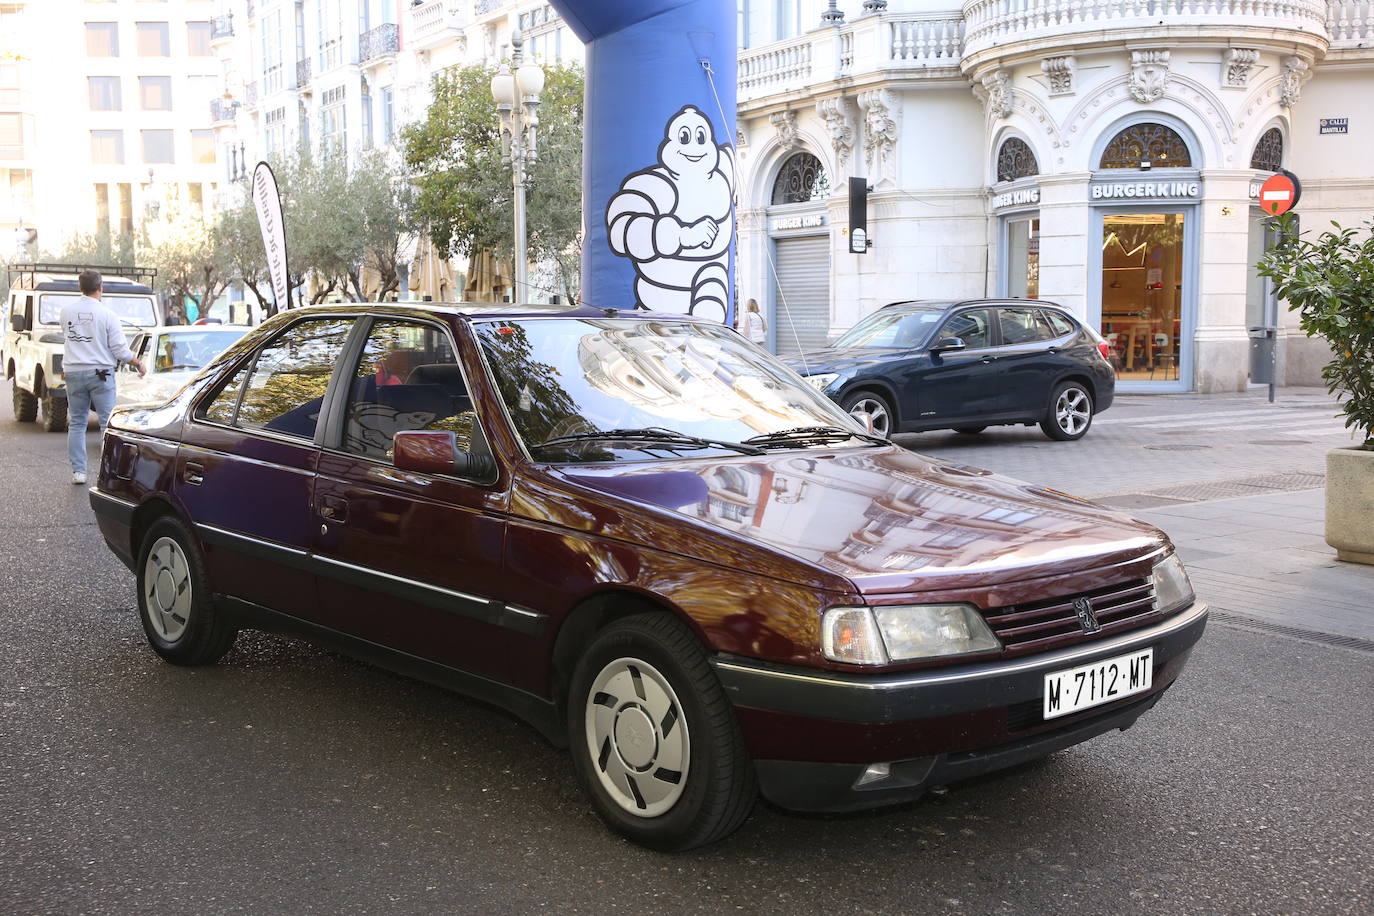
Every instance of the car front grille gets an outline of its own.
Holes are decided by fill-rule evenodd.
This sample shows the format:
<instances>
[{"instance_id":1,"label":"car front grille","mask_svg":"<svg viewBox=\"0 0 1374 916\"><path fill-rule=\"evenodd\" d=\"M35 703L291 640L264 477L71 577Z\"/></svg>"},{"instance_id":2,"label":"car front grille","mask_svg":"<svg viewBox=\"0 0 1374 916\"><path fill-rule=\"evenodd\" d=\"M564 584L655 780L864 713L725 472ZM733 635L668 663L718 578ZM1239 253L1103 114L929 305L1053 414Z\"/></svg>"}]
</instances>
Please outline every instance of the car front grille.
<instances>
[{"instance_id":1,"label":"car front grille","mask_svg":"<svg viewBox=\"0 0 1374 916\"><path fill-rule=\"evenodd\" d=\"M1130 630L1159 619L1152 580L1141 578L1074 595L1005 606L985 611L985 618L1004 647L1007 656L1019 656L1089 641ZM1081 598L1090 609L1099 629L1086 628L1076 605Z\"/></svg>"}]
</instances>

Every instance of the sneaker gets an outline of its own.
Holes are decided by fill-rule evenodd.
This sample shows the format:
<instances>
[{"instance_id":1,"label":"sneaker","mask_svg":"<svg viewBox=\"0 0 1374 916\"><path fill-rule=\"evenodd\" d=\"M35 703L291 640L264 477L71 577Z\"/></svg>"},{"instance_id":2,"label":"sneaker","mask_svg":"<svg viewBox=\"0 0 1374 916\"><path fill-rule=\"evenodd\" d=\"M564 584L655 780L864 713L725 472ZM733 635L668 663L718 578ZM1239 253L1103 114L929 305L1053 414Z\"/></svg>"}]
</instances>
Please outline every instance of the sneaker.
<instances>
[{"instance_id":1,"label":"sneaker","mask_svg":"<svg viewBox=\"0 0 1374 916\"><path fill-rule=\"evenodd\" d=\"M72 475L72 485L83 485L87 483L87 474L80 472L74 472Z\"/></svg>"}]
</instances>

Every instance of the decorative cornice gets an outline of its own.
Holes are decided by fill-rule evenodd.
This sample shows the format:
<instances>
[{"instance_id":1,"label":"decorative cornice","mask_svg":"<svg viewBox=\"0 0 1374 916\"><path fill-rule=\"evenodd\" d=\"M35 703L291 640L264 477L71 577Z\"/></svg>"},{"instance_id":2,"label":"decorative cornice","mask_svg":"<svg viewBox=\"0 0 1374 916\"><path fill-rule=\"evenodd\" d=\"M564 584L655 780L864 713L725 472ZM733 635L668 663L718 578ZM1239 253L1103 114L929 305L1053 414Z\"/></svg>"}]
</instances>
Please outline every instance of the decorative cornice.
<instances>
[{"instance_id":1,"label":"decorative cornice","mask_svg":"<svg viewBox=\"0 0 1374 916\"><path fill-rule=\"evenodd\" d=\"M1242 89L1247 87L1250 73L1258 59L1259 52L1255 49L1243 48L1231 48L1226 51L1225 60L1224 77L1222 85L1227 88L1238 88Z\"/></svg>"},{"instance_id":2,"label":"decorative cornice","mask_svg":"<svg viewBox=\"0 0 1374 916\"><path fill-rule=\"evenodd\" d=\"M1072 55L1046 58L1041 63L1041 69L1049 79L1051 96L1074 94L1074 80L1076 69L1076 60Z\"/></svg>"},{"instance_id":3,"label":"decorative cornice","mask_svg":"<svg viewBox=\"0 0 1374 916\"><path fill-rule=\"evenodd\" d=\"M1170 51L1162 49L1131 51L1131 70L1129 90L1133 98L1141 104L1150 104L1159 100L1165 93L1169 75Z\"/></svg>"},{"instance_id":4,"label":"decorative cornice","mask_svg":"<svg viewBox=\"0 0 1374 916\"><path fill-rule=\"evenodd\" d=\"M798 132L796 124L796 112L789 110L784 110L770 114L769 119L776 131L779 144L783 150L788 150L795 148L799 145Z\"/></svg>"},{"instance_id":5,"label":"decorative cornice","mask_svg":"<svg viewBox=\"0 0 1374 916\"><path fill-rule=\"evenodd\" d=\"M1282 60L1280 82L1280 103L1283 107L1291 108L1300 100L1302 84L1311 76L1310 67L1308 63L1294 54Z\"/></svg>"},{"instance_id":6,"label":"decorative cornice","mask_svg":"<svg viewBox=\"0 0 1374 916\"><path fill-rule=\"evenodd\" d=\"M1011 115L1013 108L1010 73L1006 70L999 69L982 76L981 83L983 92L982 96L988 116L993 119L1007 118Z\"/></svg>"},{"instance_id":7,"label":"decorative cornice","mask_svg":"<svg viewBox=\"0 0 1374 916\"><path fill-rule=\"evenodd\" d=\"M890 90L880 88L859 93L857 101L864 114L864 146L867 171L875 186L881 183L894 183L896 179L896 159L895 148L900 132L901 111L898 96Z\"/></svg>"},{"instance_id":8,"label":"decorative cornice","mask_svg":"<svg viewBox=\"0 0 1374 916\"><path fill-rule=\"evenodd\" d=\"M853 150L856 126L854 103L846 97L837 96L818 100L816 104L817 113L825 122L829 131L839 171L843 174Z\"/></svg>"}]
</instances>

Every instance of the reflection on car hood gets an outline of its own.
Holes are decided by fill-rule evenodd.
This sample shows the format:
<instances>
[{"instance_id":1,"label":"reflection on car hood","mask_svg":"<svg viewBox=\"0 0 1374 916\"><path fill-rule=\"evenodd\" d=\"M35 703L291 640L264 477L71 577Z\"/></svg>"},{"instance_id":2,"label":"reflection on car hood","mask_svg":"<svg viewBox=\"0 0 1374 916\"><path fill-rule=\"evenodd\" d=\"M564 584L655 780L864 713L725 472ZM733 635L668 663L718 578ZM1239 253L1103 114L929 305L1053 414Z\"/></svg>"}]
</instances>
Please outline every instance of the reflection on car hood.
<instances>
[{"instance_id":1,"label":"reflection on car hood","mask_svg":"<svg viewBox=\"0 0 1374 916\"><path fill-rule=\"evenodd\" d=\"M897 354L909 351L893 348L850 347L852 348L827 348L787 357L783 360L789 367L801 374L812 375L824 372L842 371L885 362Z\"/></svg>"},{"instance_id":2,"label":"reflection on car hood","mask_svg":"<svg viewBox=\"0 0 1374 916\"><path fill-rule=\"evenodd\" d=\"M660 511L671 512L848 578L868 595L982 586L1045 575L1080 572L1141 558L1169 544L1161 531L1120 512L967 466L954 466L894 447L776 454L765 457L562 469L564 477L574 483ZM701 557L717 564L726 558Z\"/></svg>"}]
</instances>

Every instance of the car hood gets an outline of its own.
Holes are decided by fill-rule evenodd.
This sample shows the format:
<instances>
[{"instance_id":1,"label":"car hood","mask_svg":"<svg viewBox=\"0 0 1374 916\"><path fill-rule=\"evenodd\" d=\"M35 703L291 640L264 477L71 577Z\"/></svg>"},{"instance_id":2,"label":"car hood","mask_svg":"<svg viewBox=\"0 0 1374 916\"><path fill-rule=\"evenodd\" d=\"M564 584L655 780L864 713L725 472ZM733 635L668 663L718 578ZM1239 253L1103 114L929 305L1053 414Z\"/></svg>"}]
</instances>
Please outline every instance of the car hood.
<instances>
[{"instance_id":1,"label":"car hood","mask_svg":"<svg viewBox=\"0 0 1374 916\"><path fill-rule=\"evenodd\" d=\"M783 361L798 374L811 375L827 372L844 371L878 364L889 360L895 356L909 351L897 348L881 348L854 347L850 348L827 348L787 357Z\"/></svg>"},{"instance_id":2,"label":"car hood","mask_svg":"<svg viewBox=\"0 0 1374 916\"><path fill-rule=\"evenodd\" d=\"M1137 561L1170 546L1164 533L1124 513L979 469L929 458L894 447L793 451L759 458L683 461L653 465L564 468L563 477L574 484L634 502L655 514L670 513L851 580L861 592L872 595L941 591L1089 571ZM702 556L703 560L720 563L721 556Z\"/></svg>"}]
</instances>

